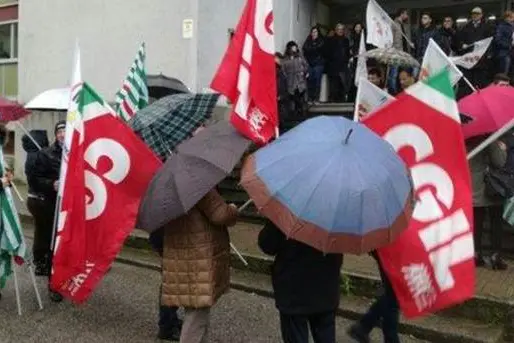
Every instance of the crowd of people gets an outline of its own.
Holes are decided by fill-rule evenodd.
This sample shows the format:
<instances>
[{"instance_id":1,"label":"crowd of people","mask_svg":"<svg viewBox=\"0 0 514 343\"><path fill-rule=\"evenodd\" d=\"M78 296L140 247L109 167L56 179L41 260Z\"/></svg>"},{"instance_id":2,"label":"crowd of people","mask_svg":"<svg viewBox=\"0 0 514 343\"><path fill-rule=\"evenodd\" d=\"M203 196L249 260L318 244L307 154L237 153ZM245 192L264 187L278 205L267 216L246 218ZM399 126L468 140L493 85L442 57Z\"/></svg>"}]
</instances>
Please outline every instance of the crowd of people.
<instances>
[{"instance_id":1,"label":"crowd of people","mask_svg":"<svg viewBox=\"0 0 514 343\"><path fill-rule=\"evenodd\" d=\"M163 228L150 235L150 242L162 258L163 280L160 293L159 322L159 338L187 343L207 342L210 310L230 286L230 248L227 227L234 226L238 218L238 209L232 204L227 204L214 188L186 215L168 224L172 229ZM267 221L259 235L257 244L264 253L274 257L272 281L283 341L287 343L309 342L309 328L316 343L335 343L336 324L335 320L340 298L340 273L343 261L343 254L326 254L300 242L288 239L271 221ZM351 27L338 23L332 31L318 26L313 27L302 46L292 41L287 43L284 53L276 52L277 97L281 121L293 115L301 115L309 104L316 104L320 99L323 75L327 74L329 87L329 102L352 102L356 95L354 81L361 36L366 29L360 22ZM434 39L447 55L460 55L469 52L475 42L488 37L494 37L490 50L474 69L462 71L479 89L491 83L508 87L514 70L512 63L514 30L514 12L506 11L502 21L495 26L485 20L481 9L477 7L471 11L471 20L460 30L456 30L453 18L445 17L440 25L436 25L430 13L423 13L419 27L412 34L412 43L407 39L404 24L408 19L408 10L399 10L393 28L394 48L411 54L421 63L430 39ZM36 130L31 131L32 139L25 135L22 141L28 155L25 168L29 189L27 204L36 226L33 248L37 276L50 276L52 259L52 236L65 128L65 121L55 125L54 140L51 144L43 133ZM504 271L508 266L501 257L503 201L487 195L484 175L489 167L510 169L514 176L514 138L509 133L469 162L473 184L474 221L477 265ZM399 343L398 326L400 312L396 296L375 252L370 253L377 261L385 290L360 320L348 330L348 336L360 343L369 342L369 333L381 323L385 343ZM376 62L368 61L368 81L394 95L411 86L417 81L418 70L411 68L391 68L389 74ZM485 226L490 229L492 252L487 256L482 249L482 240ZM480 144L486 137L477 137L466 142L469 151ZM49 289L51 301L59 302L63 300L61 295ZM8 174L1 180L4 187L9 185L13 175ZM184 320L179 319L177 312L180 307L185 309Z\"/></svg>"},{"instance_id":2,"label":"crowd of people","mask_svg":"<svg viewBox=\"0 0 514 343\"><path fill-rule=\"evenodd\" d=\"M302 46L293 41L287 43L285 54L277 53L277 63L287 83L287 89L281 92L282 102L287 99L293 114L306 109L308 105L319 102L323 75L326 74L328 79L328 102L354 102L356 93L354 82L357 60L362 32L366 30L363 24L346 25L339 23L332 30L318 25L314 26ZM486 19L480 6L471 9L470 20L458 30L454 19L450 16L443 17L441 22L436 22L429 12L422 13L419 25L409 34L406 30L406 24L409 19L408 10L402 8L396 13L392 27L394 48L409 53L421 63L431 38L434 40L448 56L460 56L472 51L474 42L493 36L493 42L485 55L473 69L462 71L475 87L482 88L491 82L495 74L502 74L512 78L514 67L511 62L513 55L514 13L507 10L497 24ZM386 76L386 68L373 61L368 61L368 66L374 72L378 71L383 82L387 81L387 89L393 96L403 89L402 82L408 82L411 76L417 76L418 70L406 70L402 77L397 68L392 67ZM469 94L469 87L462 85L459 89L459 97ZM366 44L366 50L374 49L373 46ZM408 36L412 37L409 41Z\"/></svg>"}]
</instances>

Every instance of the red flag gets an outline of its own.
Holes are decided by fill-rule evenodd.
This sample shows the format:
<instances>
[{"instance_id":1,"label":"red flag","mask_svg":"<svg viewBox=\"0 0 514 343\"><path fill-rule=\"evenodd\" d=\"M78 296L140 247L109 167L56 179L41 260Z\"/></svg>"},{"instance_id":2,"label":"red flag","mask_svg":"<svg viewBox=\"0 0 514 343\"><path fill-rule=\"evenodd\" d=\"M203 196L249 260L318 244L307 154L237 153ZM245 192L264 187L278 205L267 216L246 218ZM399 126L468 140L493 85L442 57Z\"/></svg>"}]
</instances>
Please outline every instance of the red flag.
<instances>
[{"instance_id":1,"label":"red flag","mask_svg":"<svg viewBox=\"0 0 514 343\"><path fill-rule=\"evenodd\" d=\"M472 227L472 192L468 166L458 111L448 73L443 73L425 82L421 82L410 88L393 102L362 122L390 142L410 168L417 198L416 206L408 229L392 244L378 251L381 262L392 284L404 314L410 318L437 311L464 301L473 296L475 283L474 249Z\"/></svg>"},{"instance_id":2,"label":"red flag","mask_svg":"<svg viewBox=\"0 0 514 343\"><path fill-rule=\"evenodd\" d=\"M103 100L85 83L79 94L79 112L82 117L82 125L76 125L80 128L74 131L74 143L69 154L69 166L64 189L62 208L54 256L51 283L52 288L76 303L84 302L88 298L119 252L126 238L134 227L140 200L153 176L162 163L140 139L104 105Z\"/></svg>"},{"instance_id":3,"label":"red flag","mask_svg":"<svg viewBox=\"0 0 514 343\"><path fill-rule=\"evenodd\" d=\"M211 88L225 95L233 104L231 116L231 122L238 131L248 138L258 144L265 144L275 135L278 123L278 117L276 87L276 74L274 54L275 53L273 27L273 9L272 0L248 0L240 20L227 51L211 84Z\"/></svg>"}]
</instances>

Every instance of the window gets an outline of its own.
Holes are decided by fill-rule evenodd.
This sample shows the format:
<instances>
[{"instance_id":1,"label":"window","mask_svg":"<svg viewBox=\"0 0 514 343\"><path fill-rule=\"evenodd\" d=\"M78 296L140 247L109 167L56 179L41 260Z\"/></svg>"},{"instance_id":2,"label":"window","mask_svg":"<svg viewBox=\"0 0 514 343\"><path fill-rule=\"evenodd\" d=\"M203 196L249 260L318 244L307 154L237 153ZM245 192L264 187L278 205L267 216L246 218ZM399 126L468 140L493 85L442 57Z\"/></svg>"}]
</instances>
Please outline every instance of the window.
<instances>
[{"instance_id":1,"label":"window","mask_svg":"<svg viewBox=\"0 0 514 343\"><path fill-rule=\"evenodd\" d=\"M18 22L12 22L10 23L0 23L0 60L12 60L18 57Z\"/></svg>"}]
</instances>

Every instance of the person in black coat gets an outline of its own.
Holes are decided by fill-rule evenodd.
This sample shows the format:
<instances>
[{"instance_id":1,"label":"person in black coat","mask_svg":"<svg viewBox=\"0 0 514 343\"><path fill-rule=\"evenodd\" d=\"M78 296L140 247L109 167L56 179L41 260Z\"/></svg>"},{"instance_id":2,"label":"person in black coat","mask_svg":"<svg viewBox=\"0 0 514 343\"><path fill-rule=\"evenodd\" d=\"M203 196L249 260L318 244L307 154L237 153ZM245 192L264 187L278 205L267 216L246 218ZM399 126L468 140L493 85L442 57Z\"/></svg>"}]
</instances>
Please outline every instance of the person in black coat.
<instances>
[{"instance_id":1,"label":"person in black coat","mask_svg":"<svg viewBox=\"0 0 514 343\"><path fill-rule=\"evenodd\" d=\"M287 123L291 118L289 116L289 104L288 100L289 98L288 88L287 77L285 73L282 68L281 64L284 57L279 51L275 55L276 76L277 84L277 105L278 109L279 129L280 135L286 131Z\"/></svg>"},{"instance_id":2,"label":"person in black coat","mask_svg":"<svg viewBox=\"0 0 514 343\"><path fill-rule=\"evenodd\" d=\"M37 216L45 218L40 220L39 241L37 251L45 251L49 257L47 275L51 267L53 226L59 186L60 170L62 155L62 147L64 143L66 124L64 121L59 121L55 126L54 135L55 133L55 142L51 145L38 152L31 177L33 185L32 191L43 199L43 203L40 208L32 208L38 212ZM64 298L58 293L53 291L49 288L50 299L55 302L60 302Z\"/></svg>"},{"instance_id":3,"label":"person in black coat","mask_svg":"<svg viewBox=\"0 0 514 343\"><path fill-rule=\"evenodd\" d=\"M428 47L430 39L433 39L436 43L440 45L440 33L438 29L434 26L431 14L427 13L423 13L421 19L421 24L419 28L415 33L414 41L415 47L415 58L421 63L424 57L426 50Z\"/></svg>"},{"instance_id":4,"label":"person in black coat","mask_svg":"<svg viewBox=\"0 0 514 343\"><path fill-rule=\"evenodd\" d=\"M455 49L455 41L456 31L454 28L454 23L453 18L448 16L444 18L442 26L440 29L440 38L441 48L447 56L450 56Z\"/></svg>"},{"instance_id":5,"label":"person in black coat","mask_svg":"<svg viewBox=\"0 0 514 343\"><path fill-rule=\"evenodd\" d=\"M305 244L286 237L271 221L268 221L259 234L258 242L259 246L264 253L275 257L272 269L272 281L276 306L279 311L282 337L285 343L309 343L309 326L315 343L335 343L335 318L340 298L340 276L343 259L342 254L325 254Z\"/></svg>"},{"instance_id":6,"label":"person in black coat","mask_svg":"<svg viewBox=\"0 0 514 343\"><path fill-rule=\"evenodd\" d=\"M39 276L43 275L48 276L50 273L50 252L48 240L49 240L48 228L53 226L53 218L48 212L52 213L49 208L43 194L37 190L37 181L34 173L40 148L47 148L49 144L46 130L30 130L30 138L27 134L22 137L22 146L27 154L25 165L25 173L27 180L28 186L27 207L34 219L35 227L33 250L33 260L35 267L35 273ZM36 141L39 147L33 142Z\"/></svg>"},{"instance_id":7,"label":"person in black coat","mask_svg":"<svg viewBox=\"0 0 514 343\"><path fill-rule=\"evenodd\" d=\"M349 90L350 74L349 64L350 58L350 42L345 33L345 27L341 24L337 24L334 36L329 38L327 42L327 75L329 79L329 98L331 102L345 102L347 94Z\"/></svg>"},{"instance_id":8,"label":"person in black coat","mask_svg":"<svg viewBox=\"0 0 514 343\"><path fill-rule=\"evenodd\" d=\"M457 51L458 55L463 55L472 51L473 51L473 44L480 40L493 36L494 32L491 26L484 19L482 9L476 6L472 11L471 16L471 20L461 31L457 33ZM487 51L480 61L471 70L463 69L464 76L468 78L473 85L478 88L485 88L490 82L492 75L489 71L490 69L490 51ZM473 91L461 80L459 87L459 99L464 96L469 94Z\"/></svg>"},{"instance_id":9,"label":"person in black coat","mask_svg":"<svg viewBox=\"0 0 514 343\"><path fill-rule=\"evenodd\" d=\"M308 76L308 97L311 102L318 102L320 98L321 84L325 66L325 39L322 37L318 27L313 27L303 46L303 54L309 66Z\"/></svg>"},{"instance_id":10,"label":"person in black coat","mask_svg":"<svg viewBox=\"0 0 514 343\"><path fill-rule=\"evenodd\" d=\"M509 74L511 65L511 55L513 46L514 22L514 12L510 11L506 11L504 15L504 20L497 25L495 34L493 44L494 53L498 69L497 71L498 73Z\"/></svg>"}]
</instances>

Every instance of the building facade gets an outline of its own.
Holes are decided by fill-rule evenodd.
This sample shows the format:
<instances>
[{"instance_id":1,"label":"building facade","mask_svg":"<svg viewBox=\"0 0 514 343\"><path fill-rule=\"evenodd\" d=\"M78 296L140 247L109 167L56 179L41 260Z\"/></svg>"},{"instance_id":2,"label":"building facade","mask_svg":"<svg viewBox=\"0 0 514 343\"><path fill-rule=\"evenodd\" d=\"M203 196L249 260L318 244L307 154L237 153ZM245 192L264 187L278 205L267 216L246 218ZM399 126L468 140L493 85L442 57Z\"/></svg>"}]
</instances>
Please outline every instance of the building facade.
<instances>
[{"instance_id":1,"label":"building facade","mask_svg":"<svg viewBox=\"0 0 514 343\"><path fill-rule=\"evenodd\" d=\"M229 42L230 31L235 28L246 0L24 0L19 2L11 0L0 0L0 95L26 103L39 93L49 89L66 87L69 81L74 44L78 40L80 46L83 78L96 88L105 99L112 102L133 60L140 43L145 41L147 52L147 73L152 74L162 74L180 79L193 91L201 91L207 88ZM364 21L366 0L275 0L274 5L274 30L277 50L282 51L289 39L303 43L312 25L318 23L329 27L339 22L350 24ZM467 16L471 8L478 5L483 7L488 16L498 16L503 10L512 8L512 0L378 0L388 12L393 13L401 7L411 10L411 24L416 23L422 10L430 10L436 19L439 15ZM62 113L35 112L23 123L28 129L44 128L52 135L54 122L63 117ZM21 130L15 129L15 176L23 179L23 165L26 156L21 148Z\"/></svg>"}]
</instances>

